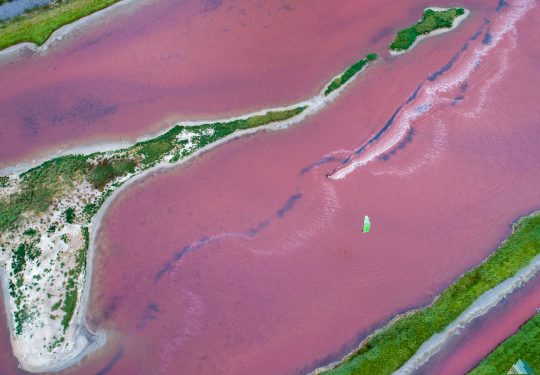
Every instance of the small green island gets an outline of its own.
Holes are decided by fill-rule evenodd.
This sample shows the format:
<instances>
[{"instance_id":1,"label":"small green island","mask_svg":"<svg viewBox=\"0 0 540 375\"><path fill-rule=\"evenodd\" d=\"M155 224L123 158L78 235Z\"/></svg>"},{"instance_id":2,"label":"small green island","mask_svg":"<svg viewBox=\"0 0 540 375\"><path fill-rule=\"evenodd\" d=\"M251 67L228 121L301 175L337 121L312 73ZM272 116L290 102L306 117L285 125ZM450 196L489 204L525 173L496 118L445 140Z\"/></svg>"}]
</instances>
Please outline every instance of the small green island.
<instances>
[{"instance_id":1,"label":"small green island","mask_svg":"<svg viewBox=\"0 0 540 375\"><path fill-rule=\"evenodd\" d=\"M20 43L28 42L40 46L46 42L53 32L65 25L72 23L79 19L108 7L118 2L120 0L54 0L46 5L32 9L16 17L0 22L0 51Z\"/></svg>"},{"instance_id":2,"label":"small green island","mask_svg":"<svg viewBox=\"0 0 540 375\"><path fill-rule=\"evenodd\" d=\"M536 313L536 315L522 326L516 333L502 343L492 352L474 369L467 374L472 375L507 374L512 365L516 363L520 358L531 366L533 370L540 371L540 313Z\"/></svg>"},{"instance_id":3,"label":"small green island","mask_svg":"<svg viewBox=\"0 0 540 375\"><path fill-rule=\"evenodd\" d=\"M396 36L389 48L391 53L398 54L408 51L423 37L449 31L458 25L461 20L467 16L468 12L465 8L425 8L422 19L413 25L397 32Z\"/></svg>"},{"instance_id":4,"label":"small green island","mask_svg":"<svg viewBox=\"0 0 540 375\"><path fill-rule=\"evenodd\" d=\"M342 86L352 78L371 62L378 58L377 54L371 53L367 54L365 58L358 61L349 67L344 73L332 80L325 90L324 95L326 96Z\"/></svg>"},{"instance_id":5,"label":"small green island","mask_svg":"<svg viewBox=\"0 0 540 375\"><path fill-rule=\"evenodd\" d=\"M540 211L516 221L513 227L513 232L490 257L477 267L466 273L444 291L427 307L411 311L397 317L365 339L356 350L349 354L340 362L327 367L315 370L316 374L340 375L381 374L390 374L399 369L416 353L422 344L453 322L484 293L500 284L528 266L535 257L540 254Z\"/></svg>"}]
</instances>

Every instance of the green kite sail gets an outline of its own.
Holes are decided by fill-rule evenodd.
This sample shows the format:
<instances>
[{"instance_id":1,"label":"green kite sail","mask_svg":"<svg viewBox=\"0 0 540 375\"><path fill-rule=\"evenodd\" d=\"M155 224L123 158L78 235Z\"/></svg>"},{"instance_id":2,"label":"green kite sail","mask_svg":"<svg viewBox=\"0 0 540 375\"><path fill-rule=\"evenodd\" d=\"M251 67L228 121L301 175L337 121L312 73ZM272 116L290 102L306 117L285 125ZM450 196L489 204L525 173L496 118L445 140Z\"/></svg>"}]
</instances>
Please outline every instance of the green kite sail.
<instances>
[{"instance_id":1,"label":"green kite sail","mask_svg":"<svg viewBox=\"0 0 540 375\"><path fill-rule=\"evenodd\" d=\"M364 233L368 233L370 231L371 227L371 225L369 217L367 215L364 217L363 232Z\"/></svg>"}]
</instances>

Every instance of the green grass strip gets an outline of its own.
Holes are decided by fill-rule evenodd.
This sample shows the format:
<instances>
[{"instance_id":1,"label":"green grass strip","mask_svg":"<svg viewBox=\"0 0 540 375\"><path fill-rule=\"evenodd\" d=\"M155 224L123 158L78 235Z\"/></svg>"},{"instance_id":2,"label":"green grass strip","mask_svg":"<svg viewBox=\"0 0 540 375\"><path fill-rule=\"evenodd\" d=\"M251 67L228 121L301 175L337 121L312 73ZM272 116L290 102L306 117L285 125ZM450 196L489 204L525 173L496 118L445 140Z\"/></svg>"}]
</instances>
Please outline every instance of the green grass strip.
<instances>
[{"instance_id":1,"label":"green grass strip","mask_svg":"<svg viewBox=\"0 0 540 375\"><path fill-rule=\"evenodd\" d=\"M527 362L535 373L540 373L540 314L537 313L534 317L522 326L516 333L501 344L491 353L473 370L468 374L475 375L506 374L513 364L521 359Z\"/></svg>"},{"instance_id":2,"label":"green grass strip","mask_svg":"<svg viewBox=\"0 0 540 375\"><path fill-rule=\"evenodd\" d=\"M406 361L412 357L422 344L433 335L441 331L452 322L476 300L480 295L496 286L513 275L528 264L534 257L540 253L540 211L527 217L520 219L514 226L514 231L509 237L485 262L462 276L445 290L441 294L430 306L404 315L401 319L396 320L377 331L335 368L323 373L336 375L353 374L389 374L400 368Z\"/></svg>"},{"instance_id":3,"label":"green grass strip","mask_svg":"<svg viewBox=\"0 0 540 375\"><path fill-rule=\"evenodd\" d=\"M429 33L435 30L446 28L451 28L453 23L454 19L464 14L465 10L462 8L452 8L442 11L437 11L429 9L424 10L422 19L410 27L399 31L390 46L390 50L395 51L403 51L412 46L418 36Z\"/></svg>"},{"instance_id":4,"label":"green grass strip","mask_svg":"<svg viewBox=\"0 0 540 375\"><path fill-rule=\"evenodd\" d=\"M335 79L329 84L324 93L325 96L329 95L329 94L337 89L343 85L353 77L360 71L370 62L375 60L379 57L374 53L370 53L363 59L358 61L352 65L341 75Z\"/></svg>"},{"instance_id":5,"label":"green grass strip","mask_svg":"<svg viewBox=\"0 0 540 375\"><path fill-rule=\"evenodd\" d=\"M29 42L34 43L39 46L44 44L53 32L63 26L107 7L119 1L120 0L62 0L46 6L34 9L22 15L0 23L0 50L4 49L23 42Z\"/></svg>"}]
</instances>

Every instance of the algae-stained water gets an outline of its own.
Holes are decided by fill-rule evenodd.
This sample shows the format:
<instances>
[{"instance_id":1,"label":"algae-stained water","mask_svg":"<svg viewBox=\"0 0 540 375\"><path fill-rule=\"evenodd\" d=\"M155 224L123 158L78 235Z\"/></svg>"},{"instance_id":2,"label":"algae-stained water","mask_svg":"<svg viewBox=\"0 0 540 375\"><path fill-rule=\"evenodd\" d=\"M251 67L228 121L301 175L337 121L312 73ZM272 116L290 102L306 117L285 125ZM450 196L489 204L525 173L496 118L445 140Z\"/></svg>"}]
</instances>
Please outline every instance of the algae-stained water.
<instances>
[{"instance_id":1,"label":"algae-stained water","mask_svg":"<svg viewBox=\"0 0 540 375\"><path fill-rule=\"evenodd\" d=\"M537 6L513 21L518 1L497 13L495 2L464 4L474 11L458 30L420 44L414 51L396 59L387 57L367 70L334 104L304 123L284 131L256 134L225 144L186 165L137 183L114 202L101 227L88 317L93 327L111 332L109 344L66 374L179 374L293 374L306 372L321 364L327 364L351 350L365 335L400 311L425 304L462 272L479 263L510 233L510 222L538 207L540 148L539 110L535 101L540 95L536 22L540 14ZM249 93L264 102L257 92L268 90L266 99L278 102L286 90L298 96L322 86L325 73L330 78L332 69L349 64L355 55L351 49L372 43L375 53L390 41L392 27L412 22L427 3L399 2L403 8L379 8L376 24L366 23L372 9L366 4L366 13L355 13L356 5L344 5L351 17L332 19L332 13L311 15L327 41L346 44L341 54L320 60L322 69L310 79L289 80L281 85L261 84L277 77L260 77L258 87L242 84L224 87L232 92ZM411 127L396 146L340 180L326 179L325 172L336 167L382 128L394 116L396 130L408 121ZM317 69L307 54L286 68L290 77L302 67ZM362 234L360 224L367 213L374 227L370 233ZM208 111L229 110L212 104L234 99L207 100ZM491 42L493 47L478 64L475 59ZM457 83L455 88L441 90L449 80ZM436 80L426 78L439 70ZM393 130L380 138L385 143ZM313 12L321 11L314 2Z\"/></svg>"}]
</instances>

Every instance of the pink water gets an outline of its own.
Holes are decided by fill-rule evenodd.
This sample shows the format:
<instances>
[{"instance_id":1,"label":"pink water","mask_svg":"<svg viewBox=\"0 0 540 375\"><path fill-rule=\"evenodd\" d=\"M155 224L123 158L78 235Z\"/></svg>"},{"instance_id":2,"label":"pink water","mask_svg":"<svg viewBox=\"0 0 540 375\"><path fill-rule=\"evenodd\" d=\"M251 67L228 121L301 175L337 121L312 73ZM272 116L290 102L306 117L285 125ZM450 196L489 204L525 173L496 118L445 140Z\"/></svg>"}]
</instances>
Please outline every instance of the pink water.
<instances>
[{"instance_id":1,"label":"pink water","mask_svg":"<svg viewBox=\"0 0 540 375\"><path fill-rule=\"evenodd\" d=\"M327 1L306 2L231 0L178 1L168 0L155 0L136 3L68 37L42 57L29 53L0 62L0 124L0 167L19 161L44 157L51 152L102 141L132 140L149 132L164 128L180 119L219 118L274 106L289 105L318 93L325 83L352 62L370 51L367 46L381 47L389 42L391 26L408 22L419 13L421 6L389 1L341 1L339 8Z\"/></svg>"},{"instance_id":2,"label":"pink water","mask_svg":"<svg viewBox=\"0 0 540 375\"><path fill-rule=\"evenodd\" d=\"M537 97L540 93L536 23L540 14L536 7L489 54L465 83L443 94L443 100L412 124L414 132L383 158L372 161L341 180L328 180L324 174L375 134L410 95L427 76L443 67L467 40L469 48L442 77L454 76L480 46L489 27L501 27L492 4L482 5L470 4L475 13L456 31L424 43L403 57L386 59L372 67L335 103L304 123L284 131L256 134L221 146L186 165L136 184L116 200L105 218L99 237L89 316L93 327L110 331L109 345L66 373L149 374L299 374L341 357L374 329L402 310L423 305L465 270L481 262L510 232L510 222L539 207L537 188L540 177L540 159ZM404 17L411 22L426 3L382 12L376 27L365 24L366 16L350 14L349 24L364 30L355 36L368 45L368 30L393 28L393 20ZM365 213L372 219L372 232L365 236L359 232ZM421 109L426 93L421 88L419 96L403 107ZM342 24L337 22L325 37L340 39ZM383 36L370 50L388 43L390 36ZM310 84L312 88L322 87L321 75ZM475 40L468 40L480 27L483 34ZM484 16L494 19L492 26L484 24ZM332 55L323 66L336 64ZM286 88L296 87L296 81L288 81ZM504 60L513 62L505 71ZM502 79L493 82L499 71Z\"/></svg>"}]
</instances>

